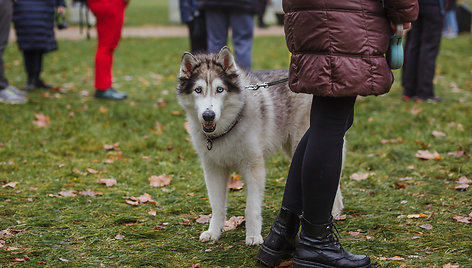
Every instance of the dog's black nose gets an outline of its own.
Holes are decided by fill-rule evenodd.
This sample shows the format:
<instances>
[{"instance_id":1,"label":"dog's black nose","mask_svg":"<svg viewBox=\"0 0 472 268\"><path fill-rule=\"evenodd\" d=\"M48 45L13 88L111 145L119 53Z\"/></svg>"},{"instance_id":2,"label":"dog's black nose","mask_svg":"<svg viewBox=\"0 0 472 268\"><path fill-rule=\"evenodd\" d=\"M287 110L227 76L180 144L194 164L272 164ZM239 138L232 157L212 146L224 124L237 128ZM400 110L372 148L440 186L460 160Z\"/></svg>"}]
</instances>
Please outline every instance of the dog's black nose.
<instances>
[{"instance_id":1,"label":"dog's black nose","mask_svg":"<svg viewBox=\"0 0 472 268\"><path fill-rule=\"evenodd\" d=\"M202 115L204 120L207 122L211 122L215 119L215 115L214 111L210 110L206 110Z\"/></svg>"}]
</instances>

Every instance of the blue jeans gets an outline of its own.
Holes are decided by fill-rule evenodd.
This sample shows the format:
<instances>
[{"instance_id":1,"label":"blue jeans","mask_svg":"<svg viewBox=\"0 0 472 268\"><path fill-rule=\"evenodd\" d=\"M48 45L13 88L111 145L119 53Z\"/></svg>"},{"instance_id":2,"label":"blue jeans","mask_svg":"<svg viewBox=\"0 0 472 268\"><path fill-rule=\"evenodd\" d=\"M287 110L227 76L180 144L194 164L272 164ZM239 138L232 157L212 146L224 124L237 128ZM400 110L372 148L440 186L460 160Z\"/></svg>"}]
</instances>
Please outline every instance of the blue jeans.
<instances>
[{"instance_id":1,"label":"blue jeans","mask_svg":"<svg viewBox=\"0 0 472 268\"><path fill-rule=\"evenodd\" d=\"M220 49L227 44L229 27L232 31L232 36L236 59L237 64L244 69L251 70L252 46L254 26L254 21L252 14L239 13L207 11L205 14L206 20L207 37L208 47L208 52L213 53L219 52Z\"/></svg>"},{"instance_id":2,"label":"blue jeans","mask_svg":"<svg viewBox=\"0 0 472 268\"><path fill-rule=\"evenodd\" d=\"M3 55L4 50L8 43L12 14L13 2L9 0L0 0L0 89L4 89L9 85L8 81L5 76L4 70Z\"/></svg>"},{"instance_id":3,"label":"blue jeans","mask_svg":"<svg viewBox=\"0 0 472 268\"><path fill-rule=\"evenodd\" d=\"M453 8L453 10L448 10L445 15L444 28L443 30L444 34L453 34L453 35L458 33L458 25L456 17L456 12Z\"/></svg>"}]
</instances>

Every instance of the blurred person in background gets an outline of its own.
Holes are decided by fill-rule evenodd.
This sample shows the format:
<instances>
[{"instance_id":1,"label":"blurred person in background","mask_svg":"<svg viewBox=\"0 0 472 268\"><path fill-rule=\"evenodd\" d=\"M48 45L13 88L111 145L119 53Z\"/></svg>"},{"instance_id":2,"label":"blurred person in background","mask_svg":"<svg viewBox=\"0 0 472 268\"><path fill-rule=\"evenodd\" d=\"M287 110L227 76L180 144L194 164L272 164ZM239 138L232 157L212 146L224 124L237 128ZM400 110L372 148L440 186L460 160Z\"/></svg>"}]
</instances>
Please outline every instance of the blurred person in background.
<instances>
[{"instance_id":1,"label":"blurred person in background","mask_svg":"<svg viewBox=\"0 0 472 268\"><path fill-rule=\"evenodd\" d=\"M3 53L8 43L11 22L12 18L13 6L13 0L0 0L0 103L15 104L25 103L27 100L26 93L10 85L5 75L3 57Z\"/></svg>"},{"instance_id":2,"label":"blurred person in background","mask_svg":"<svg viewBox=\"0 0 472 268\"><path fill-rule=\"evenodd\" d=\"M125 9L129 3L129 0L87 0L87 4L92 12L96 17L96 21L98 44L95 57L95 78L94 82L95 90L95 98L114 100L121 100L127 98L127 94L116 90L112 86L112 69L114 56L114 52L120 41L124 19L124 15Z\"/></svg>"},{"instance_id":3,"label":"blurred person in background","mask_svg":"<svg viewBox=\"0 0 472 268\"><path fill-rule=\"evenodd\" d=\"M412 25L411 30L407 32L405 45L404 62L402 73L403 99L407 101L412 100L419 102L440 102L444 99L435 95L433 81L435 73L436 59L439 52L440 44L443 28L443 24L445 12L445 4L446 0L419 0L419 12L418 19Z\"/></svg>"},{"instance_id":4,"label":"blurred person in background","mask_svg":"<svg viewBox=\"0 0 472 268\"><path fill-rule=\"evenodd\" d=\"M458 24L456 14L456 0L447 0L445 9L446 11L444 25L443 33L442 35L447 38L453 38L457 37L458 31Z\"/></svg>"},{"instance_id":5,"label":"blurred person in background","mask_svg":"<svg viewBox=\"0 0 472 268\"><path fill-rule=\"evenodd\" d=\"M207 50L207 41L206 26L205 21L204 12L198 9L198 0L179 0L179 5L182 23L187 24L189 31L189 36L191 48L191 53L206 52Z\"/></svg>"},{"instance_id":6,"label":"blurred person in background","mask_svg":"<svg viewBox=\"0 0 472 268\"><path fill-rule=\"evenodd\" d=\"M199 0L198 5L200 9L205 11L206 25L208 41L208 52L215 53L219 51L223 46L227 45L229 27L231 28L233 44L237 63L242 68L247 70L251 69L252 59L252 47L254 27L254 15L258 13L259 9L258 1L248 0Z\"/></svg>"},{"instance_id":7,"label":"blurred person in background","mask_svg":"<svg viewBox=\"0 0 472 268\"><path fill-rule=\"evenodd\" d=\"M17 0L14 2L13 15L13 20L19 48L23 54L25 70L27 74L27 81L24 90L32 90L38 88L51 89L55 86L46 83L41 79L41 75L43 68L43 58L46 53L57 50L57 43L55 38L54 27L55 23L56 9L58 14L65 14L65 5L64 0Z\"/></svg>"}]
</instances>

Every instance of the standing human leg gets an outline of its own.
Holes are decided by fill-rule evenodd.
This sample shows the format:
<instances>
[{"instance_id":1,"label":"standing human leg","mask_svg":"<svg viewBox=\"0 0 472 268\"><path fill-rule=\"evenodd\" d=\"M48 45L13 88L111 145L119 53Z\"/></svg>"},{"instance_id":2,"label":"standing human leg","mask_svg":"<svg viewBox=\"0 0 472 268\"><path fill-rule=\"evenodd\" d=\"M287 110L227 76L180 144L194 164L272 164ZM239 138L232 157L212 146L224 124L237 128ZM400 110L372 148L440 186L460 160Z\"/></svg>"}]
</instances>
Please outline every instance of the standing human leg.
<instances>
[{"instance_id":1,"label":"standing human leg","mask_svg":"<svg viewBox=\"0 0 472 268\"><path fill-rule=\"evenodd\" d=\"M298 233L300 225L300 216L302 212L301 170L307 142L310 133L310 129L308 129L298 144L292 159L285 187L283 199L281 208L271 227L270 232L264 241L259 250L257 257L259 261L270 267L277 266L283 261L292 258L296 243L296 236Z\"/></svg>"},{"instance_id":2,"label":"standing human leg","mask_svg":"<svg viewBox=\"0 0 472 268\"><path fill-rule=\"evenodd\" d=\"M252 49L254 26L254 20L253 15L244 13L230 13L230 24L232 31L232 36L236 59L237 63L243 68L247 70L251 70L252 56Z\"/></svg>"},{"instance_id":3,"label":"standing human leg","mask_svg":"<svg viewBox=\"0 0 472 268\"><path fill-rule=\"evenodd\" d=\"M7 79L5 76L3 58L4 49L5 49L8 43L9 34L12 16L12 5L13 5L11 1L0 1L0 89L6 88L9 84Z\"/></svg>"},{"instance_id":4,"label":"standing human leg","mask_svg":"<svg viewBox=\"0 0 472 268\"><path fill-rule=\"evenodd\" d=\"M439 6L424 5L422 13L424 20L428 22L423 24L423 30L420 37L421 39L421 48L419 53L418 64L419 65L417 83L418 97L423 100L428 100L435 97L434 90L433 81L435 73L436 59L439 52L441 36L442 35L443 19L444 17Z\"/></svg>"},{"instance_id":5,"label":"standing human leg","mask_svg":"<svg viewBox=\"0 0 472 268\"><path fill-rule=\"evenodd\" d=\"M95 98L114 99L122 99L126 98L126 94L119 92L112 88L112 70L114 55L114 51L118 45L121 38L121 33L124 20L124 11L126 7L125 3L121 0L102 1L96 0L89 0L88 3L90 8L96 17L97 21L97 29L98 43L95 58Z\"/></svg>"},{"instance_id":6,"label":"standing human leg","mask_svg":"<svg viewBox=\"0 0 472 268\"><path fill-rule=\"evenodd\" d=\"M23 55L24 65L25 71L27 75L27 81L24 90L29 91L35 89L36 85L36 80L38 76L37 63L38 62L37 55L37 51L35 50L23 50Z\"/></svg>"},{"instance_id":7,"label":"standing human leg","mask_svg":"<svg viewBox=\"0 0 472 268\"><path fill-rule=\"evenodd\" d=\"M227 44L228 33L229 21L227 13L220 12L206 11L205 15L207 34L207 48L209 53L215 53L219 51L223 47Z\"/></svg>"},{"instance_id":8,"label":"standing human leg","mask_svg":"<svg viewBox=\"0 0 472 268\"><path fill-rule=\"evenodd\" d=\"M402 70L402 77L403 95L408 99L412 97L416 97L418 94L417 90L418 72L419 65L418 64L419 57L421 44L421 39L423 23L423 17L421 13L415 22L413 22L411 29L406 36L405 49L404 58L404 62Z\"/></svg>"},{"instance_id":9,"label":"standing human leg","mask_svg":"<svg viewBox=\"0 0 472 268\"><path fill-rule=\"evenodd\" d=\"M332 98L314 96L312 107L310 115L310 134L308 138L302 165L301 178L301 184L303 211L300 236L294 255L293 267L371 267L370 258L364 255L354 255L343 249L334 233L331 213L339 182L343 159L344 135L353 123L355 97Z\"/></svg>"}]
</instances>

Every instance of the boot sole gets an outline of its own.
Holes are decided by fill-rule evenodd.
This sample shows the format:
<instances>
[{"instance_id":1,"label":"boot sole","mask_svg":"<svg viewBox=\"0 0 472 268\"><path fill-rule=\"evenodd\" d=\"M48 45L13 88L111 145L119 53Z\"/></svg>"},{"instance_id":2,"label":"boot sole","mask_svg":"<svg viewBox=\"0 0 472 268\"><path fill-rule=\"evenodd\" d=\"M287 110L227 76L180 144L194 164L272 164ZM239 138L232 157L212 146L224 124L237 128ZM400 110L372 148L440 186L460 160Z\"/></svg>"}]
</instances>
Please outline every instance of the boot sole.
<instances>
[{"instance_id":1,"label":"boot sole","mask_svg":"<svg viewBox=\"0 0 472 268\"><path fill-rule=\"evenodd\" d=\"M292 267L295 268L314 268L312 267L321 268L337 268L337 266L333 266L314 262L305 261L297 259L294 259L293 262ZM363 266L359 266L355 268L371 268L372 266L370 262L369 264Z\"/></svg>"},{"instance_id":2,"label":"boot sole","mask_svg":"<svg viewBox=\"0 0 472 268\"><path fill-rule=\"evenodd\" d=\"M288 260L292 258L292 254L285 252L275 251L268 248L263 244L261 246L257 255L257 259L262 263L267 266L272 267L274 267L278 265L283 261Z\"/></svg>"}]
</instances>

